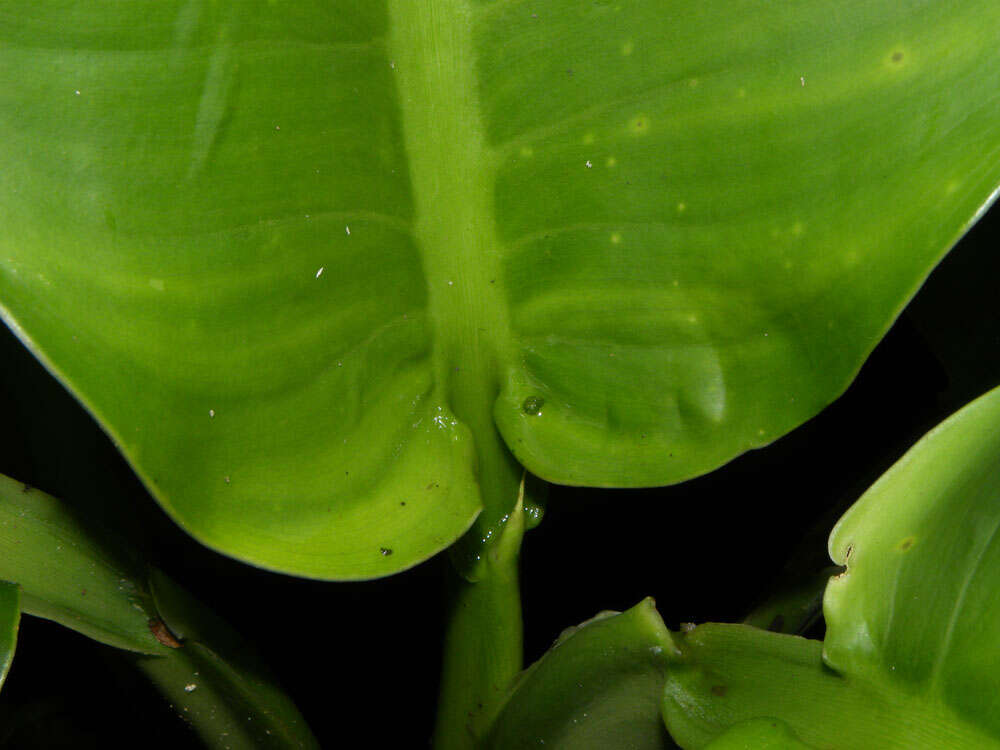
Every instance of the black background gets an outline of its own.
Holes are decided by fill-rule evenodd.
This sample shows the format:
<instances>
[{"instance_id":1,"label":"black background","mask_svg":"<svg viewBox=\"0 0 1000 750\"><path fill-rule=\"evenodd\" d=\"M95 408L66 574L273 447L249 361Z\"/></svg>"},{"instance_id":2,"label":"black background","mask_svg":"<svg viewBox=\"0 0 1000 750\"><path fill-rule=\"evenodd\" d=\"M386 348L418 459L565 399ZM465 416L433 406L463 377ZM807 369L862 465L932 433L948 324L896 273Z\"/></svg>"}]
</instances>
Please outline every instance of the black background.
<instances>
[{"instance_id":1,"label":"black background","mask_svg":"<svg viewBox=\"0 0 1000 750\"><path fill-rule=\"evenodd\" d=\"M873 354L848 392L819 416L767 448L742 456L714 474L673 487L638 491L552 488L545 521L525 538L522 560L527 659L536 659L562 629L605 609L623 609L652 594L669 627L687 621L737 621L769 588L803 535L852 501L926 430L968 401L1000 383L1000 253L1000 208L992 210L943 262ZM320 583L264 572L204 549L178 529L155 504L97 426L4 327L0 328L0 471L56 495L147 550L150 558L253 641L302 711L323 746L425 747L432 729L444 617L447 560L441 556L391 579L361 583ZM115 651L48 622L25 616L13 667L0 699L0 746L13 748L198 747L197 739ZM825 553L821 536L815 550L817 565Z\"/></svg>"}]
</instances>

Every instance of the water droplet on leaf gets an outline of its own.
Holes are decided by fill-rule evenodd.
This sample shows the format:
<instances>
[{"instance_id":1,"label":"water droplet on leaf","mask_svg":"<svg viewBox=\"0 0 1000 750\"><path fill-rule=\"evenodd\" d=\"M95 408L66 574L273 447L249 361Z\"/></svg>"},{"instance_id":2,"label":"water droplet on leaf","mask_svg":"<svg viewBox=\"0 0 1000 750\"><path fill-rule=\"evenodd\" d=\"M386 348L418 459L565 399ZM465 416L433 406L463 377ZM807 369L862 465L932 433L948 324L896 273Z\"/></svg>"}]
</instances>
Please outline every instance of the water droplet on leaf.
<instances>
[{"instance_id":1,"label":"water droplet on leaf","mask_svg":"<svg viewBox=\"0 0 1000 750\"><path fill-rule=\"evenodd\" d=\"M541 410L545 402L544 399L538 396L529 396L523 403L522 408L525 413L529 415L537 416L541 414Z\"/></svg>"}]
</instances>

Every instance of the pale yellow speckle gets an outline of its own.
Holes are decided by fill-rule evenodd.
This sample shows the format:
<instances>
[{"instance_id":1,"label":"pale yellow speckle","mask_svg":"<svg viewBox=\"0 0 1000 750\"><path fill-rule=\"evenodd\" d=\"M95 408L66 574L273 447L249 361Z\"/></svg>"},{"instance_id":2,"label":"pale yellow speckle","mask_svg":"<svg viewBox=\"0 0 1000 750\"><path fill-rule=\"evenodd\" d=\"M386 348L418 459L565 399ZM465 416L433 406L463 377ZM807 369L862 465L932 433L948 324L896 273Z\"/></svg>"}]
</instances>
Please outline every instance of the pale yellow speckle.
<instances>
[{"instance_id":1,"label":"pale yellow speckle","mask_svg":"<svg viewBox=\"0 0 1000 750\"><path fill-rule=\"evenodd\" d=\"M533 149L529 146L522 146L519 151L519 155L523 158L528 158L533 157L534 153Z\"/></svg>"},{"instance_id":2,"label":"pale yellow speckle","mask_svg":"<svg viewBox=\"0 0 1000 750\"><path fill-rule=\"evenodd\" d=\"M745 88L742 88L738 89L737 94L738 98L746 98L747 94L747 93Z\"/></svg>"},{"instance_id":3,"label":"pale yellow speckle","mask_svg":"<svg viewBox=\"0 0 1000 750\"><path fill-rule=\"evenodd\" d=\"M961 185L961 181L957 180L952 180L947 183L945 190L947 195L952 195L958 190Z\"/></svg>"},{"instance_id":4,"label":"pale yellow speckle","mask_svg":"<svg viewBox=\"0 0 1000 750\"><path fill-rule=\"evenodd\" d=\"M794 236L799 236L803 234L804 230L804 223L796 221L791 230L791 234Z\"/></svg>"},{"instance_id":5,"label":"pale yellow speckle","mask_svg":"<svg viewBox=\"0 0 1000 750\"><path fill-rule=\"evenodd\" d=\"M646 115L640 114L631 119L628 124L628 129L631 134L636 135L645 135L649 132L650 126L650 120Z\"/></svg>"},{"instance_id":6,"label":"pale yellow speckle","mask_svg":"<svg viewBox=\"0 0 1000 750\"><path fill-rule=\"evenodd\" d=\"M671 284L675 287L679 287L680 283L678 279L674 279Z\"/></svg>"},{"instance_id":7,"label":"pale yellow speckle","mask_svg":"<svg viewBox=\"0 0 1000 750\"><path fill-rule=\"evenodd\" d=\"M585 145L590 145L594 143L595 137L594 133L591 132L584 135L581 142Z\"/></svg>"},{"instance_id":8,"label":"pale yellow speckle","mask_svg":"<svg viewBox=\"0 0 1000 750\"><path fill-rule=\"evenodd\" d=\"M783 263L784 269L788 270L792 269L793 265L793 263L791 259L786 258Z\"/></svg>"},{"instance_id":9,"label":"pale yellow speckle","mask_svg":"<svg viewBox=\"0 0 1000 750\"><path fill-rule=\"evenodd\" d=\"M845 253L844 258L845 266L850 267L855 266L859 260L859 256L858 252L853 250Z\"/></svg>"},{"instance_id":10,"label":"pale yellow speckle","mask_svg":"<svg viewBox=\"0 0 1000 750\"><path fill-rule=\"evenodd\" d=\"M684 202L679 202L676 207L677 212L679 213L683 213L685 212L687 208L687 204Z\"/></svg>"},{"instance_id":11,"label":"pale yellow speckle","mask_svg":"<svg viewBox=\"0 0 1000 750\"><path fill-rule=\"evenodd\" d=\"M606 160L605 164L609 168L614 168L617 164L617 159L613 156L609 156Z\"/></svg>"},{"instance_id":12,"label":"pale yellow speckle","mask_svg":"<svg viewBox=\"0 0 1000 750\"><path fill-rule=\"evenodd\" d=\"M616 244L614 245L620 244L622 238L620 233L615 232L610 235L610 240L611 244Z\"/></svg>"},{"instance_id":13,"label":"pale yellow speckle","mask_svg":"<svg viewBox=\"0 0 1000 750\"><path fill-rule=\"evenodd\" d=\"M694 314L691 314L687 316L687 321L692 324L694 324L698 323L698 316Z\"/></svg>"},{"instance_id":14,"label":"pale yellow speckle","mask_svg":"<svg viewBox=\"0 0 1000 750\"><path fill-rule=\"evenodd\" d=\"M149 286L158 291L164 291L165 287L165 283L163 279L151 278L149 281Z\"/></svg>"},{"instance_id":15,"label":"pale yellow speckle","mask_svg":"<svg viewBox=\"0 0 1000 750\"><path fill-rule=\"evenodd\" d=\"M689 79L688 84L690 88L697 88L700 82L698 78L693 78Z\"/></svg>"},{"instance_id":16,"label":"pale yellow speckle","mask_svg":"<svg viewBox=\"0 0 1000 750\"><path fill-rule=\"evenodd\" d=\"M634 45L631 40L627 40L622 44L621 52L623 56L627 56L631 55L634 50Z\"/></svg>"}]
</instances>

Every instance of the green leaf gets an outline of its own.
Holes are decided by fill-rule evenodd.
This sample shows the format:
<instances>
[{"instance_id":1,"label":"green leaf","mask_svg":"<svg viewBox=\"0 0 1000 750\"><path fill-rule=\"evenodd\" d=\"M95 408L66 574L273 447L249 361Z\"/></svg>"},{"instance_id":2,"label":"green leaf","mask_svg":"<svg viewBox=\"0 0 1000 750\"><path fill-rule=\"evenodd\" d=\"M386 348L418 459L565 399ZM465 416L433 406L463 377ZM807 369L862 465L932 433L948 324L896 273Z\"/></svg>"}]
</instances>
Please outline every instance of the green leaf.
<instances>
[{"instance_id":1,"label":"green leaf","mask_svg":"<svg viewBox=\"0 0 1000 750\"><path fill-rule=\"evenodd\" d=\"M739 724L727 731L709 744L708 750L802 750L810 748L798 739L787 725L775 719L757 719Z\"/></svg>"},{"instance_id":2,"label":"green leaf","mask_svg":"<svg viewBox=\"0 0 1000 750\"><path fill-rule=\"evenodd\" d=\"M1000 411L1000 389L995 389L967 406L926 435L847 512L831 533L829 549L834 561L847 566L847 572L828 584L824 604L828 630L824 646L825 661L835 669L888 685L945 707L960 722L974 727L1000 745Z\"/></svg>"},{"instance_id":3,"label":"green leaf","mask_svg":"<svg viewBox=\"0 0 1000 750\"><path fill-rule=\"evenodd\" d=\"M77 519L68 506L38 490L0 475L0 620L0 685L13 655L20 611L50 619L103 643L128 650L132 659L212 748L312 748L318 745L291 700L280 690L255 655L237 633L158 570L152 570L147 584L144 567L117 553L121 543L103 539L94 522Z\"/></svg>"},{"instance_id":4,"label":"green leaf","mask_svg":"<svg viewBox=\"0 0 1000 750\"><path fill-rule=\"evenodd\" d=\"M20 615L20 598L18 586L0 580L0 687L2 687L12 662L16 646Z\"/></svg>"},{"instance_id":5,"label":"green leaf","mask_svg":"<svg viewBox=\"0 0 1000 750\"><path fill-rule=\"evenodd\" d=\"M678 640L683 657L671 667L664 698L664 718L673 736L683 748L700 748L740 721L772 717L782 720L807 744L837 750L860 748L1000 748L1000 596L1000 430L1000 392L999 388L978 399L931 431L879 480L840 520L830 537L831 556L848 569L828 583L824 603L828 631L824 643L769 633L744 626L704 625Z\"/></svg>"},{"instance_id":6,"label":"green leaf","mask_svg":"<svg viewBox=\"0 0 1000 750\"><path fill-rule=\"evenodd\" d=\"M80 522L66 505L40 491L0 474L0 579L20 585L20 609L25 613L52 620L105 644L149 654L161 654L166 650L155 638L149 626L158 617L144 585L145 573L137 563L116 552L117 547L102 539L92 520Z\"/></svg>"},{"instance_id":7,"label":"green leaf","mask_svg":"<svg viewBox=\"0 0 1000 750\"><path fill-rule=\"evenodd\" d=\"M667 666L676 649L651 600L647 599L624 613L605 613L565 632L542 658L526 670L513 687L511 695L496 720L485 746L493 750L512 750L531 747L586 749L591 748L633 748L637 750L664 750L675 747L666 734L660 717L659 704Z\"/></svg>"},{"instance_id":8,"label":"green leaf","mask_svg":"<svg viewBox=\"0 0 1000 750\"><path fill-rule=\"evenodd\" d=\"M8 0L0 16L0 314L103 424L168 513L203 543L261 566L323 578L366 578L402 570L452 543L482 512L475 538L487 539L516 502L521 463L543 479L572 484L639 486L676 482L707 471L794 428L837 396L934 264L987 205L1000 180L1000 6L993 0L872 0L856 2L735 0L525 3L518 0L304 0L291 6L262 0L98 0L70 7L54 0Z\"/></svg>"},{"instance_id":9,"label":"green leaf","mask_svg":"<svg viewBox=\"0 0 1000 750\"><path fill-rule=\"evenodd\" d=\"M254 750L261 748L319 748L318 744L298 710L257 658L251 646L232 629L162 573L154 570L151 574L150 583L156 604L171 635L179 640L178 647L159 657L135 657L136 664L157 687L184 720L189 722L208 747Z\"/></svg>"}]
</instances>

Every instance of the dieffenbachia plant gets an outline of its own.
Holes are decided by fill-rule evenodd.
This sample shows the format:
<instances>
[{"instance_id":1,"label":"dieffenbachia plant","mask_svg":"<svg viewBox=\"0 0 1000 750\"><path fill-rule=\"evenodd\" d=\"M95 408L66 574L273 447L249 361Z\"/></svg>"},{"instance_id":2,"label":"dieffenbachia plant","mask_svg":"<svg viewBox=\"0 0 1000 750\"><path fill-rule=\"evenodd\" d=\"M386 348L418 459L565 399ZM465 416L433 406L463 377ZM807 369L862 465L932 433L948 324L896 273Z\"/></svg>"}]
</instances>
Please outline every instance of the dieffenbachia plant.
<instances>
[{"instance_id":1,"label":"dieffenbachia plant","mask_svg":"<svg viewBox=\"0 0 1000 750\"><path fill-rule=\"evenodd\" d=\"M671 484L704 473L793 429L838 396L933 266L990 203L1000 182L1000 7L992 0L705 0L324 0L160 0L8 1L0 11L0 316L100 422L163 508L190 534L212 548L262 567L325 580L363 579L394 574L452 546L460 577L448 639L439 743L460 748L484 736L522 662L516 548L541 513L533 477L565 484L619 487Z\"/></svg>"}]
</instances>

